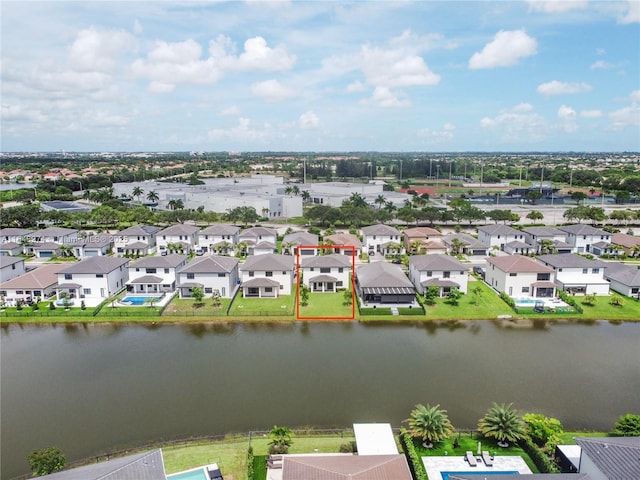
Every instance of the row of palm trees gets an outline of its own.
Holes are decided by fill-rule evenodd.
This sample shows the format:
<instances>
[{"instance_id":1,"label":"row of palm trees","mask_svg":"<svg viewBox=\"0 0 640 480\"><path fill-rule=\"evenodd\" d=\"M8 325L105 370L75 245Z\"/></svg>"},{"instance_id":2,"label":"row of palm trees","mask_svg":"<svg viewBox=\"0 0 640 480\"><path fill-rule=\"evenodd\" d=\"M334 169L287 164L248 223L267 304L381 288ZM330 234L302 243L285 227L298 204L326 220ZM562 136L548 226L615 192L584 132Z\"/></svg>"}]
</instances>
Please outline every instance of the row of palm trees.
<instances>
[{"instance_id":1,"label":"row of palm trees","mask_svg":"<svg viewBox=\"0 0 640 480\"><path fill-rule=\"evenodd\" d=\"M515 442L525 437L527 433L527 425L517 411L513 408L513 404L498 404L494 402L483 418L479 420L477 429L486 437L497 439L500 446L508 446L508 442ZM408 426L407 432L413 437L422 440L427 448L432 447L434 442L440 442L450 437L455 430L448 417L447 411L440 408L440 404L436 406L417 404L407 420Z\"/></svg>"}]
</instances>

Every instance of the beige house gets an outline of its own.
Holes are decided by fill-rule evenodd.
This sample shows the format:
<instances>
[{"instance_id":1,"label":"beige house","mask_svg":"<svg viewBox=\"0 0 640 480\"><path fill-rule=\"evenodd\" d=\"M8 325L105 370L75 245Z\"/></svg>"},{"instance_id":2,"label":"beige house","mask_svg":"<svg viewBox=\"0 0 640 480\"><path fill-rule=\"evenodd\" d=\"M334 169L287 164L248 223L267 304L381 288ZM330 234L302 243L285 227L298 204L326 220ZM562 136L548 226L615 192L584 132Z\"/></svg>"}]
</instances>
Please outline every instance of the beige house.
<instances>
[{"instance_id":1,"label":"beige house","mask_svg":"<svg viewBox=\"0 0 640 480\"><path fill-rule=\"evenodd\" d=\"M404 246L406 251L413 254L420 253L428 254L435 253L445 253L446 248L442 240L442 233L435 229L428 227L418 227L406 229L402 233Z\"/></svg>"}]
</instances>

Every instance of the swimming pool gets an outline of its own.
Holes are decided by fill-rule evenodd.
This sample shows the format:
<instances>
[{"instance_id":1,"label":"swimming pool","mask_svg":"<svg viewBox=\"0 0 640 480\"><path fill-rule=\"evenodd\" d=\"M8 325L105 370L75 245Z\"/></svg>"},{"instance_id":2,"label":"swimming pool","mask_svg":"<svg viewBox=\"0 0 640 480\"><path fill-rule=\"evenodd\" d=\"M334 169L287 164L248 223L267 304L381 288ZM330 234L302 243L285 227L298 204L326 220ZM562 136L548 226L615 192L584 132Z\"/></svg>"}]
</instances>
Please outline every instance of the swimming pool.
<instances>
[{"instance_id":1,"label":"swimming pool","mask_svg":"<svg viewBox=\"0 0 640 480\"><path fill-rule=\"evenodd\" d=\"M167 480L210 480L204 468L201 467L170 475L167 475Z\"/></svg>"},{"instance_id":2,"label":"swimming pool","mask_svg":"<svg viewBox=\"0 0 640 480\"><path fill-rule=\"evenodd\" d=\"M441 472L442 480L448 480L450 475L462 475L466 476L477 475L489 475L487 474L494 475L517 475L520 473L517 471L453 471L449 472Z\"/></svg>"},{"instance_id":3,"label":"swimming pool","mask_svg":"<svg viewBox=\"0 0 640 480\"><path fill-rule=\"evenodd\" d=\"M154 299L154 302L157 303L162 299L162 296L149 295L151 296L127 296L121 299L119 302L128 306L139 306L148 305L149 299Z\"/></svg>"},{"instance_id":4,"label":"swimming pool","mask_svg":"<svg viewBox=\"0 0 640 480\"><path fill-rule=\"evenodd\" d=\"M535 305L537 301L538 302L541 302L541 300L532 298L517 298L513 300L516 304L517 305L522 306Z\"/></svg>"}]
</instances>

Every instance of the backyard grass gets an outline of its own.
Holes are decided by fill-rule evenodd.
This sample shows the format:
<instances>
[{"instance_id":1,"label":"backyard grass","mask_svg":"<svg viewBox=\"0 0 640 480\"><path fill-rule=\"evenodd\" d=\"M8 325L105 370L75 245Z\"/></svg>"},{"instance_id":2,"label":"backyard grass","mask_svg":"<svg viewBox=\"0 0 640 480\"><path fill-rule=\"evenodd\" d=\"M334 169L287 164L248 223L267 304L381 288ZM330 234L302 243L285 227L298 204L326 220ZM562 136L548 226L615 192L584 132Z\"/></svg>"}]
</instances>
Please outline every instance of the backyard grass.
<instances>
[{"instance_id":1,"label":"backyard grass","mask_svg":"<svg viewBox=\"0 0 640 480\"><path fill-rule=\"evenodd\" d=\"M582 320L640 320L640 302L634 299L624 296L612 291L610 296L596 296L596 305L590 306L585 303L583 298L576 296L577 303L583 308L583 313L576 317ZM622 306L614 306L609 303L613 297L619 297L622 302Z\"/></svg>"},{"instance_id":2,"label":"backyard grass","mask_svg":"<svg viewBox=\"0 0 640 480\"><path fill-rule=\"evenodd\" d=\"M237 294L233 302L229 314L231 316L241 317L246 316L285 316L294 314L294 303L295 295L283 295L276 298L244 298L241 294Z\"/></svg>"},{"instance_id":3,"label":"backyard grass","mask_svg":"<svg viewBox=\"0 0 640 480\"><path fill-rule=\"evenodd\" d=\"M194 299L187 298L185 299L181 299L176 296L166 308L163 312L163 316L224 316L231 301L231 299L225 298L221 298L219 307L214 306L212 299L208 298L203 299L203 305L197 305Z\"/></svg>"},{"instance_id":4,"label":"backyard grass","mask_svg":"<svg viewBox=\"0 0 640 480\"><path fill-rule=\"evenodd\" d=\"M352 314L352 305L344 305L344 292L338 292L336 293L310 293L309 298L308 305L304 306L300 305L299 309L300 317L334 317L351 318Z\"/></svg>"}]
</instances>

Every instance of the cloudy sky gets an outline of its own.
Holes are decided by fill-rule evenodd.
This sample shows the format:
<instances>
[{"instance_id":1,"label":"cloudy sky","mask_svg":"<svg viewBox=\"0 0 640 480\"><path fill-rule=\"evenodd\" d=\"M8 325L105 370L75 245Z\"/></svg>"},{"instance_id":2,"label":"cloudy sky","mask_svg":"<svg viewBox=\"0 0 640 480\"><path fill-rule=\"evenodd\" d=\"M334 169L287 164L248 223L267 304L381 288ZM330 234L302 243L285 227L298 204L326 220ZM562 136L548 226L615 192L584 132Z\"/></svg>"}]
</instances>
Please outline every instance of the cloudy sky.
<instances>
[{"instance_id":1,"label":"cloudy sky","mask_svg":"<svg viewBox=\"0 0 640 480\"><path fill-rule=\"evenodd\" d=\"M640 151L640 1L395 1L219 1L185 2L155 1L1 1L1 151L356 151Z\"/></svg>"}]
</instances>

